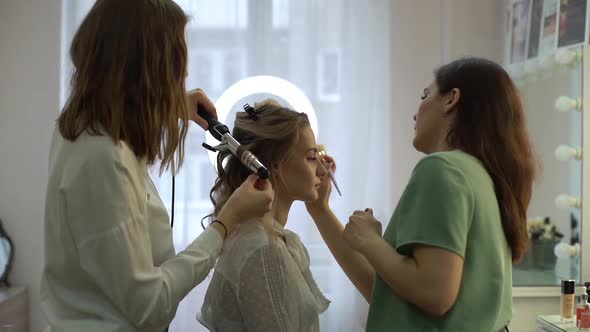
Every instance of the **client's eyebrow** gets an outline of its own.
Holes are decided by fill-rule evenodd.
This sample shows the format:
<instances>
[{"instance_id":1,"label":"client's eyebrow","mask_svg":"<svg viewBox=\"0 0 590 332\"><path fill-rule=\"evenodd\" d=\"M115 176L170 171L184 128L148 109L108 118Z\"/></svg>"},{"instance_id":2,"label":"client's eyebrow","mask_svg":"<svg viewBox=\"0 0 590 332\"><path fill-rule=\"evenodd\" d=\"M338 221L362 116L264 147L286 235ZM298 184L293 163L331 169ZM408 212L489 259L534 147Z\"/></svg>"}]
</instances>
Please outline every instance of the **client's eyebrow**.
<instances>
[{"instance_id":1,"label":"client's eyebrow","mask_svg":"<svg viewBox=\"0 0 590 332\"><path fill-rule=\"evenodd\" d=\"M317 153L318 151L317 147L313 147L308 149L304 152L307 152L312 151Z\"/></svg>"}]
</instances>

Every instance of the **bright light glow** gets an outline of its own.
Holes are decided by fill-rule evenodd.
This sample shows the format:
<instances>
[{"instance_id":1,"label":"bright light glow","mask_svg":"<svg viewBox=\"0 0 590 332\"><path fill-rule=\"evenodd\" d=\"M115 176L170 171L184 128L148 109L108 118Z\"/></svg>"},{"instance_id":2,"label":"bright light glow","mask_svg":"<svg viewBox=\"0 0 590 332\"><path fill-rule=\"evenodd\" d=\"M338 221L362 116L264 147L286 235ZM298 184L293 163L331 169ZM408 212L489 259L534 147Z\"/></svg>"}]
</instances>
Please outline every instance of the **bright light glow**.
<instances>
[{"instance_id":1,"label":"bright light glow","mask_svg":"<svg viewBox=\"0 0 590 332\"><path fill-rule=\"evenodd\" d=\"M227 117L233 107L242 99L251 95L264 93L274 95L286 101L290 105L283 105L289 107L298 112L302 112L306 113L309 119L311 127L317 139L318 131L317 117L314 109L310 101L301 90L291 83L283 79L272 76L254 76L242 80L229 87L219 98L215 103L218 119L222 123L228 125L227 121ZM214 146L220 143L207 132L206 137L207 144ZM209 151L209 158L212 164L215 165L216 159L216 153ZM238 105L241 111L242 105Z\"/></svg>"},{"instance_id":2,"label":"bright light glow","mask_svg":"<svg viewBox=\"0 0 590 332\"><path fill-rule=\"evenodd\" d=\"M570 196L566 194L561 194L556 197L555 201L555 205L559 208L563 210L567 210L571 208L581 208L581 199L578 197Z\"/></svg>"},{"instance_id":3,"label":"bright light glow","mask_svg":"<svg viewBox=\"0 0 590 332\"><path fill-rule=\"evenodd\" d=\"M574 159L581 160L582 158L582 152L581 148L575 148L565 145L559 145L555 151L555 156L558 160L563 161L569 161L570 159Z\"/></svg>"}]
</instances>

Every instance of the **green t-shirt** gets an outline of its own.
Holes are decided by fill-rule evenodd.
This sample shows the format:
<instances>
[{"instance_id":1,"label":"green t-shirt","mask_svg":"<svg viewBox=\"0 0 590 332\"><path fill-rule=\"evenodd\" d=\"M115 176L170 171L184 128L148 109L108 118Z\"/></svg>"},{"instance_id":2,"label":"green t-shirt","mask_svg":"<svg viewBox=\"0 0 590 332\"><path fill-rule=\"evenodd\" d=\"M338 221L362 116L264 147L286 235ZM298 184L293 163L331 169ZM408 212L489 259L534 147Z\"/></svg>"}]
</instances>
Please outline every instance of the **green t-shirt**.
<instances>
[{"instance_id":1,"label":"green t-shirt","mask_svg":"<svg viewBox=\"0 0 590 332\"><path fill-rule=\"evenodd\" d=\"M463 273L459 293L455 304L443 317L436 319L429 316L414 305L405 301L392 291L380 277L376 275L367 324L367 331L418 331L422 332L443 331L456 332L499 331L510 321L512 314L512 273L511 252L503 232L499 209L492 180L482 165L476 158L459 151L433 153L422 159L417 165L383 236L400 254L411 257L414 243L446 249L464 258Z\"/></svg>"}]
</instances>

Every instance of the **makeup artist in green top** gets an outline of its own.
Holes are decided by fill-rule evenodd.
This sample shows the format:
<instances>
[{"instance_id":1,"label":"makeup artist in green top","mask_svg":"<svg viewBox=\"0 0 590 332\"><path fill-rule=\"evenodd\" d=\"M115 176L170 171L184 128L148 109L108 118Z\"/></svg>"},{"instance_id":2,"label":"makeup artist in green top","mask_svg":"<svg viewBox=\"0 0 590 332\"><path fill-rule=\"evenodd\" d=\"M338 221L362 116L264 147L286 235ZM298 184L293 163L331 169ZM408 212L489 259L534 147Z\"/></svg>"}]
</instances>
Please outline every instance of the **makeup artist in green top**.
<instances>
[{"instance_id":1,"label":"makeup artist in green top","mask_svg":"<svg viewBox=\"0 0 590 332\"><path fill-rule=\"evenodd\" d=\"M527 247L526 211L529 204L536 170L536 162L527 130L522 103L514 84L506 72L496 63L480 58L467 58L452 62L435 70L434 81L424 90L421 103L414 117L415 127L414 147L427 155L416 166L383 236L380 222L373 217L371 209L353 212L344 228L329 208L330 182L324 181L322 199L306 205L325 241L345 272L370 305L366 330L371 331L450 331L504 331L511 319L512 303L512 263L521 259Z\"/></svg>"}]
</instances>

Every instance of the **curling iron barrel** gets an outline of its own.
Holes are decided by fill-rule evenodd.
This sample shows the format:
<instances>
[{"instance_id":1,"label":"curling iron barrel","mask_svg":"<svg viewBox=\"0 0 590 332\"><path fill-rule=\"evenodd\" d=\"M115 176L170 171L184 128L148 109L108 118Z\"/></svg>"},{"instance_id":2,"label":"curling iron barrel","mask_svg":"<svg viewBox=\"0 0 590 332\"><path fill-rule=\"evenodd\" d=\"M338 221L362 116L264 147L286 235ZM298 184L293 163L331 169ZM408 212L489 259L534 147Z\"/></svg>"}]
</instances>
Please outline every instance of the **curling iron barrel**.
<instances>
[{"instance_id":1,"label":"curling iron barrel","mask_svg":"<svg viewBox=\"0 0 590 332\"><path fill-rule=\"evenodd\" d=\"M199 108L198 113L208 124L208 130L212 136L221 142L219 146L211 148L221 152L225 147L247 167L263 179L268 179L270 175L268 169L260 162L256 156L242 146L231 134L227 126L221 123L216 119L210 116L208 113ZM206 148L211 149L209 146L204 145Z\"/></svg>"}]
</instances>

